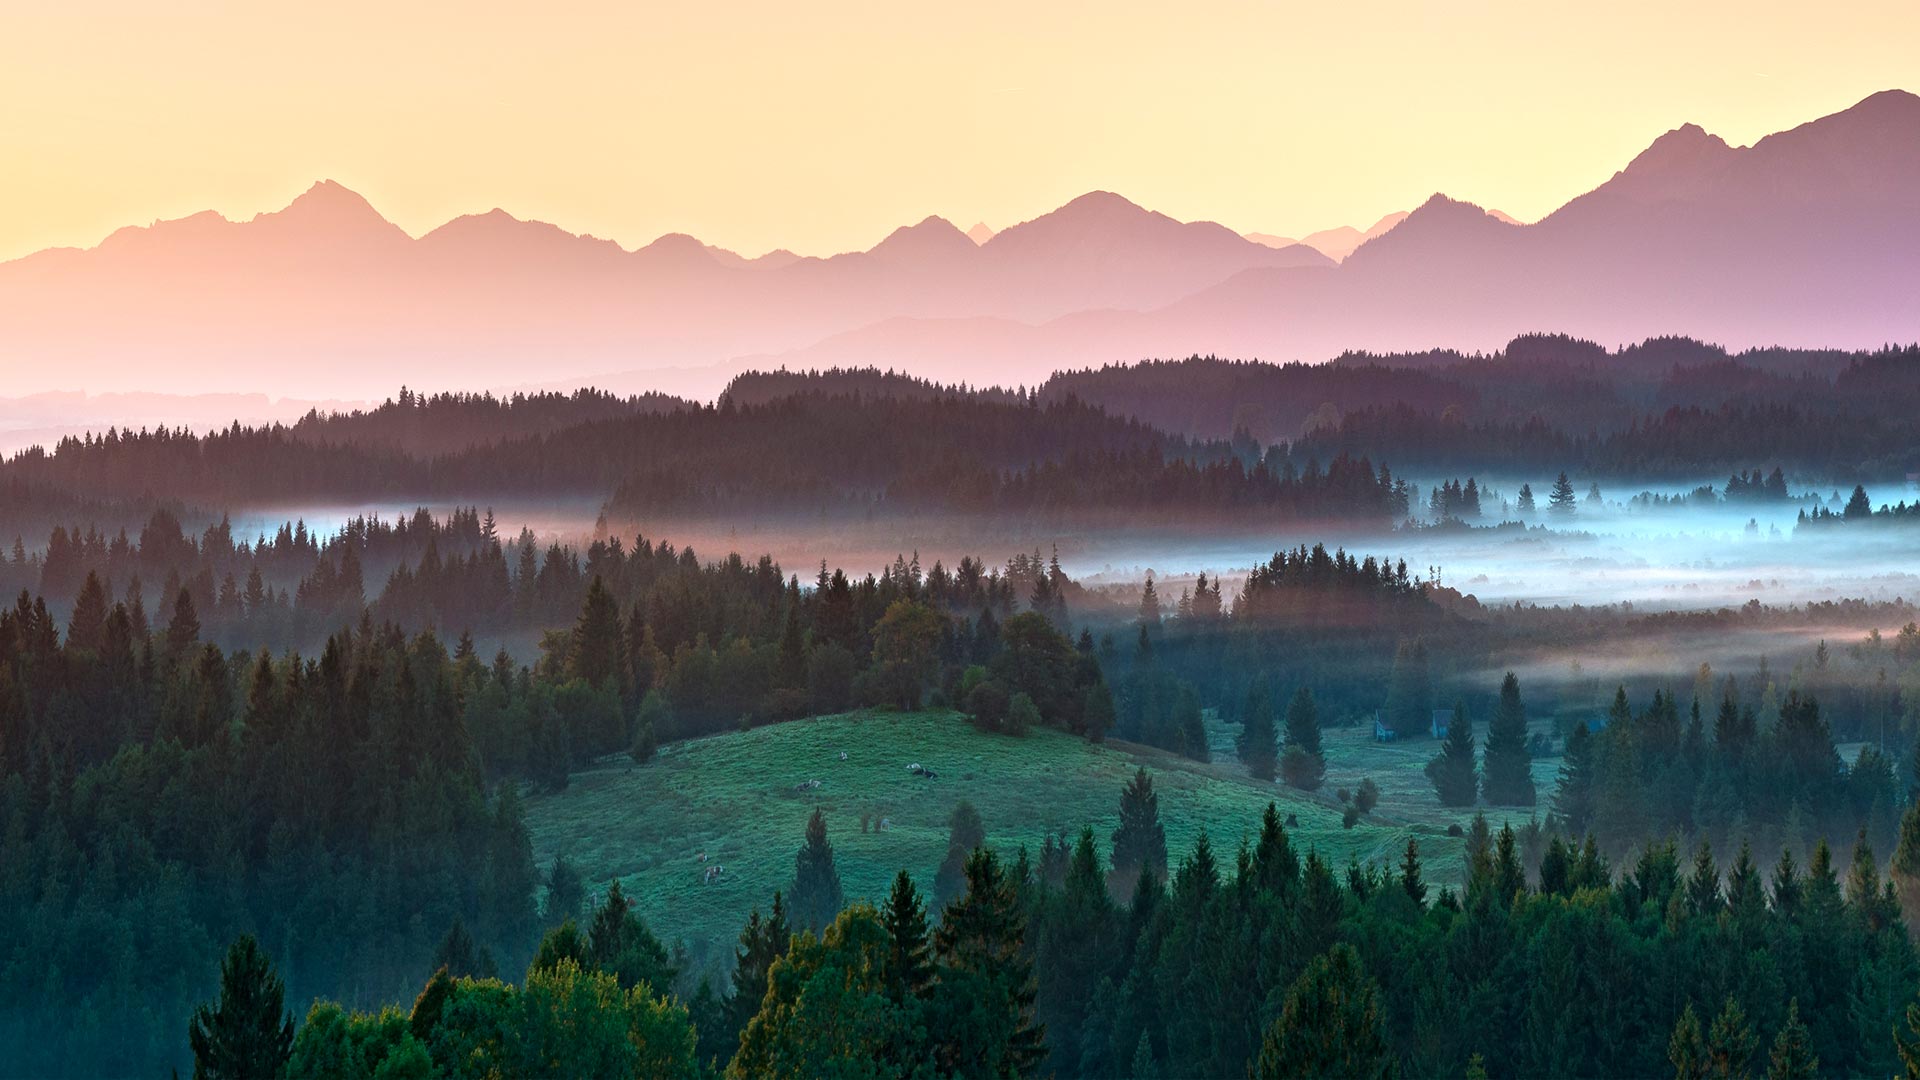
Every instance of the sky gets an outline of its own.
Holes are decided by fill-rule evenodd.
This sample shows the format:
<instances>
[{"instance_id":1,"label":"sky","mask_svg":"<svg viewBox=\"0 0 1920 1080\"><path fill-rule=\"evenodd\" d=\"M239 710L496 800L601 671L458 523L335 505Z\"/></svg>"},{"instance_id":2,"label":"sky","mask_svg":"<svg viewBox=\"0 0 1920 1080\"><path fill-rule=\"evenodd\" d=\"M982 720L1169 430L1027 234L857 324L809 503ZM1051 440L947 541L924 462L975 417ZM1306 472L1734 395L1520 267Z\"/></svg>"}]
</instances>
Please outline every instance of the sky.
<instances>
[{"instance_id":1,"label":"sky","mask_svg":"<svg viewBox=\"0 0 1920 1080\"><path fill-rule=\"evenodd\" d=\"M928 213L1002 228L1099 188L1173 215L1286 236L1372 220L1441 191L1532 220L1605 179L1664 130L1692 121L1738 144L1848 106L1880 88L1920 89L1920 3L1712 3L1354 2L869 3L360 3L303 4L0 0L0 260L50 246L95 244L114 228L214 209L236 219L279 207L323 176L349 185L411 234L493 206L636 247L665 232L685 232L750 255L781 246L811 255L863 248Z\"/></svg>"}]
</instances>

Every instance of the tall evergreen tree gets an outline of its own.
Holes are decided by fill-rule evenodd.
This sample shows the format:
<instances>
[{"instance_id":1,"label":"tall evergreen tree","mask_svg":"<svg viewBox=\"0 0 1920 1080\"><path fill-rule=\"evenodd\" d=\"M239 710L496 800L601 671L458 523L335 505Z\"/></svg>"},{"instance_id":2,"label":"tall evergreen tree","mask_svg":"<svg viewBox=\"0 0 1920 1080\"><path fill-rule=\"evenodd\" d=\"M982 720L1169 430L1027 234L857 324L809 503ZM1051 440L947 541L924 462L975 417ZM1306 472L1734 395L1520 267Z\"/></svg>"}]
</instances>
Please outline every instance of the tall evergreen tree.
<instances>
[{"instance_id":1,"label":"tall evergreen tree","mask_svg":"<svg viewBox=\"0 0 1920 1080\"><path fill-rule=\"evenodd\" d=\"M968 800L961 799L949 816L949 841L947 851L935 875L934 900L936 908L943 909L963 893L965 886L965 865L973 851L983 846L987 837L981 815Z\"/></svg>"},{"instance_id":2,"label":"tall evergreen tree","mask_svg":"<svg viewBox=\"0 0 1920 1080\"><path fill-rule=\"evenodd\" d=\"M729 1031L727 1037L718 1041L730 1054L738 1045L739 1036L753 1016L760 1011L767 992L769 974L775 962L787 954L792 936L784 910L782 893L775 892L770 916L764 919L757 908L753 910L739 937L728 1007Z\"/></svg>"},{"instance_id":3,"label":"tall evergreen tree","mask_svg":"<svg viewBox=\"0 0 1920 1080\"><path fill-rule=\"evenodd\" d=\"M1770 1048L1766 1076L1768 1080L1815 1080L1819 1074L1819 1059L1812 1050L1810 1030L1801 1019L1798 998L1790 1000L1786 1018Z\"/></svg>"},{"instance_id":4,"label":"tall evergreen tree","mask_svg":"<svg viewBox=\"0 0 1920 1080\"><path fill-rule=\"evenodd\" d=\"M1667 1056L1674 1069L1675 1080L1704 1080L1710 1073L1711 1064L1705 1040L1694 1008L1690 1001L1684 1008L1670 1035L1667 1046Z\"/></svg>"},{"instance_id":5,"label":"tall evergreen tree","mask_svg":"<svg viewBox=\"0 0 1920 1080\"><path fill-rule=\"evenodd\" d=\"M1158 800L1148 773L1142 766L1121 794L1118 826L1112 835L1113 853L1108 886L1115 897L1133 893L1137 877L1150 872L1156 880L1164 880L1167 872L1167 852L1165 834L1158 817Z\"/></svg>"},{"instance_id":6,"label":"tall evergreen tree","mask_svg":"<svg viewBox=\"0 0 1920 1080\"><path fill-rule=\"evenodd\" d=\"M1377 985L1366 973L1353 947L1338 943L1311 962L1287 992L1280 1013L1265 1031L1252 1075L1265 1080L1312 1077L1383 1078L1394 1074L1395 1062L1385 1036Z\"/></svg>"},{"instance_id":7,"label":"tall evergreen tree","mask_svg":"<svg viewBox=\"0 0 1920 1080\"><path fill-rule=\"evenodd\" d=\"M1004 872L991 849L976 849L966 863L967 892L944 912L933 942L939 970L933 1020L935 1052L942 1072L967 1076L1017 1076L1033 1071L1045 1053L1044 1028L1035 1021L1036 984L1032 960L1025 947L1026 925L1014 881Z\"/></svg>"},{"instance_id":8,"label":"tall evergreen tree","mask_svg":"<svg viewBox=\"0 0 1920 1080\"><path fill-rule=\"evenodd\" d=\"M1422 878L1417 839L1409 836L1402 861L1400 882L1407 896L1417 905L1425 905L1428 888Z\"/></svg>"},{"instance_id":9,"label":"tall evergreen tree","mask_svg":"<svg viewBox=\"0 0 1920 1080\"><path fill-rule=\"evenodd\" d=\"M1297 690L1289 704L1286 719L1285 750L1281 765L1284 780L1289 786L1308 791L1317 790L1325 781L1325 759L1317 710L1311 691L1303 685Z\"/></svg>"},{"instance_id":10,"label":"tall evergreen tree","mask_svg":"<svg viewBox=\"0 0 1920 1080\"><path fill-rule=\"evenodd\" d=\"M195 1061L195 1080L251 1080L282 1076L292 1049L294 1026L284 1007L284 985L252 935L243 934L232 943L222 964L219 1002L195 1008L189 1028L189 1040Z\"/></svg>"},{"instance_id":11,"label":"tall evergreen tree","mask_svg":"<svg viewBox=\"0 0 1920 1080\"><path fill-rule=\"evenodd\" d=\"M1426 767L1426 773L1433 784L1442 805L1452 807L1472 806L1477 799L1478 785L1471 721L1463 703L1456 703L1441 753L1432 759Z\"/></svg>"},{"instance_id":12,"label":"tall evergreen tree","mask_svg":"<svg viewBox=\"0 0 1920 1080\"><path fill-rule=\"evenodd\" d=\"M75 602L70 619L66 642L67 648L98 652L103 645L108 611L108 603L105 589L96 572L89 570L83 586Z\"/></svg>"},{"instance_id":13,"label":"tall evergreen tree","mask_svg":"<svg viewBox=\"0 0 1920 1080\"><path fill-rule=\"evenodd\" d=\"M1595 771L1593 737L1583 722L1577 720L1566 741L1554 804L1554 815L1559 819L1562 830L1569 836L1578 837L1587 833L1593 822L1595 790Z\"/></svg>"},{"instance_id":14,"label":"tall evergreen tree","mask_svg":"<svg viewBox=\"0 0 1920 1080\"><path fill-rule=\"evenodd\" d=\"M1527 719L1516 676L1508 671L1503 680L1496 708L1488 728L1483 756L1483 790L1489 804L1503 806L1533 806L1537 798L1531 772L1531 759L1527 743Z\"/></svg>"},{"instance_id":15,"label":"tall evergreen tree","mask_svg":"<svg viewBox=\"0 0 1920 1080\"><path fill-rule=\"evenodd\" d=\"M1757 1046L1757 1039L1747 1019L1744 1011L1730 994L1709 1029L1706 1043L1711 1075L1718 1077L1736 1078L1748 1076L1751 1060Z\"/></svg>"},{"instance_id":16,"label":"tall evergreen tree","mask_svg":"<svg viewBox=\"0 0 1920 1080\"><path fill-rule=\"evenodd\" d=\"M821 933L845 905L844 892L835 865L832 847L828 841L824 813L816 807L808 820L804 843L797 853L795 877L788 891L795 926Z\"/></svg>"},{"instance_id":17,"label":"tall evergreen tree","mask_svg":"<svg viewBox=\"0 0 1920 1080\"><path fill-rule=\"evenodd\" d=\"M1561 472L1555 482L1550 492L1548 512L1562 517L1571 516L1576 510L1576 496L1575 491L1566 473Z\"/></svg>"},{"instance_id":18,"label":"tall evergreen tree","mask_svg":"<svg viewBox=\"0 0 1920 1080\"><path fill-rule=\"evenodd\" d=\"M1400 739L1417 737L1428 729L1432 713L1432 691L1426 646L1422 640L1402 641L1397 648L1389 679L1388 693L1384 709L1387 725Z\"/></svg>"},{"instance_id":19,"label":"tall evergreen tree","mask_svg":"<svg viewBox=\"0 0 1920 1080\"><path fill-rule=\"evenodd\" d=\"M1242 718L1242 729L1236 740L1237 755L1253 777L1270 781L1275 776L1278 759L1278 750L1272 703L1272 692L1264 677L1256 677L1249 686Z\"/></svg>"},{"instance_id":20,"label":"tall evergreen tree","mask_svg":"<svg viewBox=\"0 0 1920 1080\"><path fill-rule=\"evenodd\" d=\"M589 585L580 614L572 631L566 661L567 675L597 687L611 686L625 692L630 681L627 674L627 651L618 604L597 574Z\"/></svg>"},{"instance_id":21,"label":"tall evergreen tree","mask_svg":"<svg viewBox=\"0 0 1920 1080\"><path fill-rule=\"evenodd\" d=\"M930 984L933 972L929 951L929 933L925 907L910 876L903 870L897 873L886 904L880 913L889 941L885 975L888 992L896 1002L905 1002L922 996Z\"/></svg>"}]
</instances>

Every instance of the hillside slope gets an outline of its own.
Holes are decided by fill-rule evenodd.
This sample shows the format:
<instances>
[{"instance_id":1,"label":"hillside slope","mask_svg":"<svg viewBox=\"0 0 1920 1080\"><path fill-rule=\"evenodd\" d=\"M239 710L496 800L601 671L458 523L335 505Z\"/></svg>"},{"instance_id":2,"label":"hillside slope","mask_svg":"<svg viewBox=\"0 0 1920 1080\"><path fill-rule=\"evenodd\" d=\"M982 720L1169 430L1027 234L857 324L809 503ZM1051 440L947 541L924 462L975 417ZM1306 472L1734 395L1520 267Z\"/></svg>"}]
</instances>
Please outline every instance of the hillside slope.
<instances>
[{"instance_id":1,"label":"hillside slope","mask_svg":"<svg viewBox=\"0 0 1920 1080\"><path fill-rule=\"evenodd\" d=\"M948 840L948 816L962 798L981 812L990 844L1009 856L1022 844L1036 862L1044 835L1093 826L1103 862L1108 858L1120 791L1138 765L1152 773L1173 863L1185 856L1204 826L1222 863L1229 866L1240 838L1254 836L1268 800L1299 819L1290 834L1300 851L1315 847L1339 869L1355 854L1363 861L1397 863L1409 834L1420 838L1430 882L1458 882L1461 842L1444 832L1472 815L1439 808L1421 771L1435 744L1374 745L1358 728L1327 731L1328 784L1314 796L1248 778L1231 755L1232 725L1211 724L1215 763L1207 765L1129 743L1095 744L1046 728L1018 738L980 733L956 713L917 713L857 713L792 722L668 745L649 766L614 758L574 776L566 792L534 794L526 804L536 863L544 871L561 852L579 868L596 896L615 876L663 941L684 941L696 966L731 964L731 947L748 914L790 883L806 820L814 807L823 808L847 899L880 900L897 870L905 867L928 893ZM1383 803L1367 823L1344 830L1334 790L1355 785L1369 775L1383 788ZM1554 763L1537 763L1536 780L1548 792ZM889 821L886 831L861 831L860 815ZM916 761L939 773L930 781L907 772ZM1522 822L1527 815L1496 812L1489 819ZM725 867L717 882L702 883L706 869ZM803 791L796 786L817 778L821 786Z\"/></svg>"}]
</instances>

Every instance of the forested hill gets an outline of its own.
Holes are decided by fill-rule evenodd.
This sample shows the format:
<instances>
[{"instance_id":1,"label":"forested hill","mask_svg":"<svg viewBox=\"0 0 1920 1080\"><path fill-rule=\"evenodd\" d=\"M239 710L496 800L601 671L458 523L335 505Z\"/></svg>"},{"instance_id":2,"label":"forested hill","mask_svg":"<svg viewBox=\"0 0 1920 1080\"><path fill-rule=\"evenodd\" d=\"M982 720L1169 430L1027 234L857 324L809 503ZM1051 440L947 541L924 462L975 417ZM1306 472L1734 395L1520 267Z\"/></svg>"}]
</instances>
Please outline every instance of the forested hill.
<instances>
[{"instance_id":1,"label":"forested hill","mask_svg":"<svg viewBox=\"0 0 1920 1080\"><path fill-rule=\"evenodd\" d=\"M1915 469L1920 426L1911 403L1920 399L1920 347L1890 347L1872 352L1765 349L1735 353L1686 338L1658 338L1616 350L1562 335L1537 334L1518 337L1497 353L1468 355L1445 350L1405 354L1348 353L1331 364L1278 364L1195 356L1057 373L1036 391L1042 401L1077 400L1192 438L1292 442L1296 456L1347 453L1392 461L1403 468L1547 467L1617 475L1679 468L1688 475L1771 464L1842 478Z\"/></svg>"},{"instance_id":2,"label":"forested hill","mask_svg":"<svg viewBox=\"0 0 1920 1080\"><path fill-rule=\"evenodd\" d=\"M747 371L730 380L719 401L741 407L764 404L798 394L818 393L876 398L895 397L915 399L966 396L1007 403L1021 403L1029 400L1030 394L1018 389L943 384L899 371L874 368L832 368L824 370L789 371L784 368L772 371ZM1109 410L1126 415L1125 410Z\"/></svg>"},{"instance_id":3,"label":"forested hill","mask_svg":"<svg viewBox=\"0 0 1920 1080\"><path fill-rule=\"evenodd\" d=\"M445 424L447 433L408 436L419 443L454 438L480 407L410 396L364 424L376 434L368 440L316 440L298 427L231 428L202 436L178 431L111 432L21 453L0 468L0 480L102 498L138 499L154 491L204 506L229 507L303 499L451 498L481 501L500 496L611 498L610 511L620 514L696 513L715 510L967 513L981 511L1068 512L1147 508L1392 521L1405 512L1405 494L1385 467L1363 459L1291 462L1285 452L1190 441L1080 402L998 401L963 394L911 397L806 392L758 405L695 406L580 422L564 429L437 454L410 453L376 433Z\"/></svg>"},{"instance_id":4,"label":"forested hill","mask_svg":"<svg viewBox=\"0 0 1920 1080\"><path fill-rule=\"evenodd\" d=\"M696 404L685 399L653 392L625 398L587 387L570 393L544 392L506 395L446 393L419 395L403 386L398 396L371 410L327 413L310 412L291 427L295 435L306 442L391 448L417 456L445 455L487 444L556 432L583 423L673 411Z\"/></svg>"}]
</instances>

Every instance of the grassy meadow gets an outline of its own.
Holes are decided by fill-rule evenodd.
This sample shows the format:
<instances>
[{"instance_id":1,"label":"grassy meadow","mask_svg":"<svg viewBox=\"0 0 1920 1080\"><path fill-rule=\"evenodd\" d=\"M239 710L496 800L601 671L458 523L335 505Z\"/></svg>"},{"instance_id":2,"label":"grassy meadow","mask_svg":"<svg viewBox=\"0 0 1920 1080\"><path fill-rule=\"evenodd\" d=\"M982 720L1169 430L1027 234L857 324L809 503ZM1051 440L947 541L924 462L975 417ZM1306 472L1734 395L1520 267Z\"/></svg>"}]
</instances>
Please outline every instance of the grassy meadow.
<instances>
[{"instance_id":1,"label":"grassy meadow","mask_svg":"<svg viewBox=\"0 0 1920 1080\"><path fill-rule=\"evenodd\" d=\"M906 868L926 891L946 850L949 814L962 798L979 809L991 844L1010 859L1021 844L1034 859L1048 831L1074 835L1091 824L1106 859L1121 790L1137 766L1153 775L1172 862L1178 864L1204 827L1226 867L1242 837L1253 837L1269 800L1299 821L1289 831L1298 849L1316 848L1340 869L1350 857L1397 864L1409 834L1419 838L1429 881L1454 884L1460 877L1461 841L1445 832L1473 815L1440 807L1421 768L1439 747L1431 740L1379 745L1360 727L1327 729L1328 783L1311 795L1249 777L1232 754L1237 725L1208 721L1213 763L1199 763L1142 745L1114 742L1099 745L1047 728L1018 737L980 733L954 712L861 712L814 718L670 744L644 767L618 756L574 774L567 791L530 795L526 811L537 863L543 870L562 852L577 866L596 895L616 877L663 940L684 941L695 964L730 961L733 942L749 912L789 885L808 815L822 808L848 900L881 898L897 869ZM1347 830L1335 791L1371 776L1383 793L1372 816ZM1534 774L1546 796L1558 761L1536 762ZM1527 812L1491 811L1489 819L1525 821ZM938 772L931 780L908 772L914 762ZM705 872L717 864L725 870L710 883Z\"/></svg>"}]
</instances>

